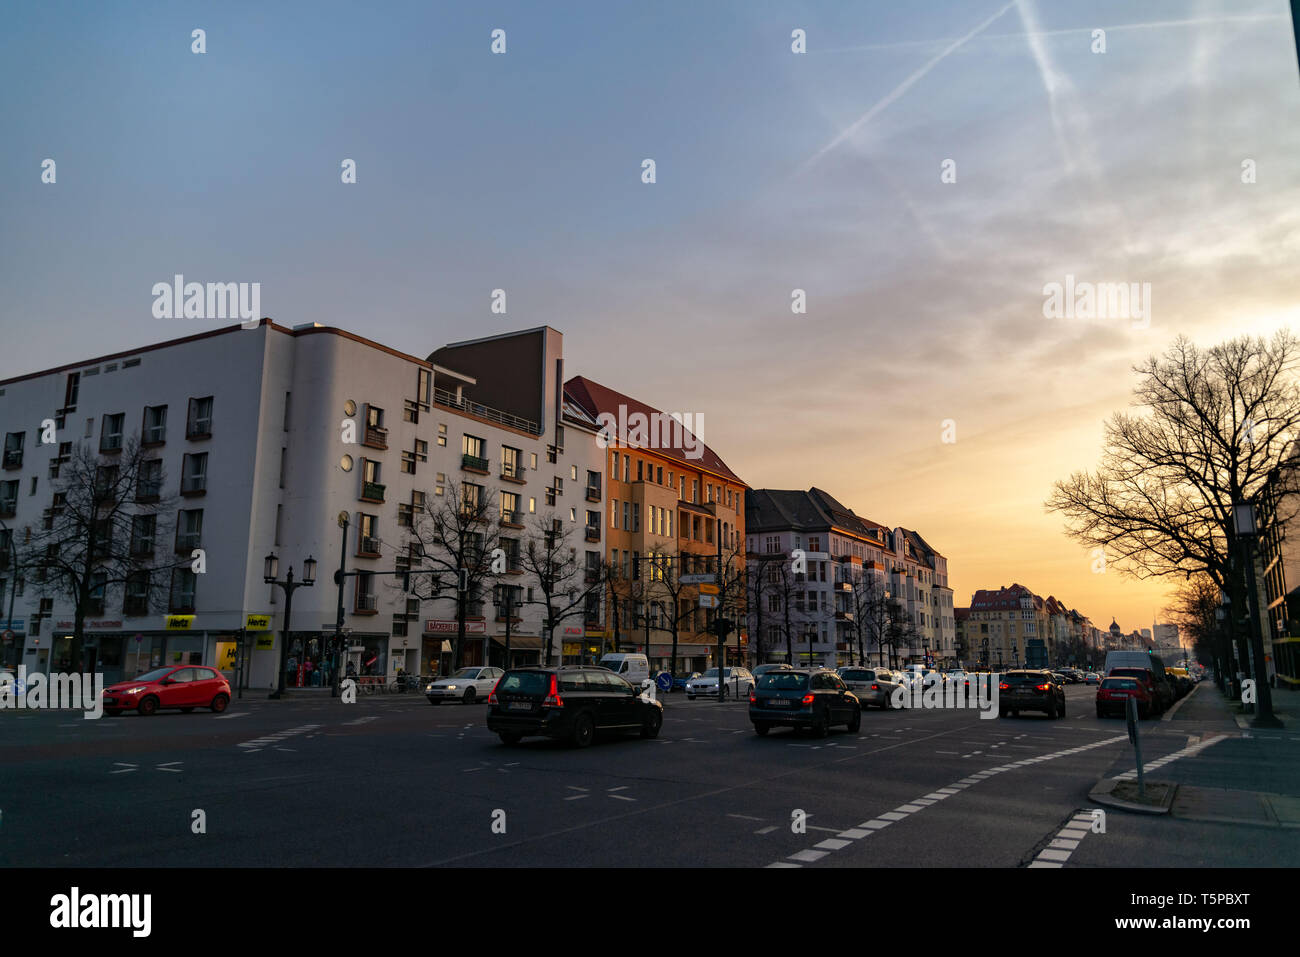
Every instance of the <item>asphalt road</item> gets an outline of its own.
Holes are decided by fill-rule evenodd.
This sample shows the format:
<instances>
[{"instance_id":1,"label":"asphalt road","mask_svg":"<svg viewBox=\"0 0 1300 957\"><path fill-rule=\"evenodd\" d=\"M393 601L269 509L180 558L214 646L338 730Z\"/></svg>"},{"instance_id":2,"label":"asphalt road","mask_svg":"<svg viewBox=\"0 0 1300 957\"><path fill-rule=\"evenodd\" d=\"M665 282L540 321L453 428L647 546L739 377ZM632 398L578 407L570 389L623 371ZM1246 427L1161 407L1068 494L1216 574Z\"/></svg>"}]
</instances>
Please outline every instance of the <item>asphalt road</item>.
<instances>
[{"instance_id":1,"label":"asphalt road","mask_svg":"<svg viewBox=\"0 0 1300 957\"><path fill-rule=\"evenodd\" d=\"M866 711L859 734L837 729L820 741L780 729L761 739L752 732L744 703L691 702L669 695L659 739L601 739L584 751L541 740L506 748L485 727L485 706L429 705L417 697L269 701L245 697L220 717L207 712L84 720L74 712L0 713L0 864L7 866L601 866L1012 867L1029 865L1045 849L1067 847L1061 866L1250 866L1300 863L1300 830L1154 818L1108 810L1104 834L1070 827L1092 815L1087 793L1098 780L1134 766L1122 720L1095 718L1092 686L1070 686L1066 718L980 719L977 711ZM1249 736L1203 727L1174 713L1173 720L1143 722L1143 757L1152 762L1216 734L1214 744L1162 766L1162 778L1221 762L1224 787L1264 760L1296 768L1300 738L1287 733ZM201 809L207 833L193 834L192 823Z\"/></svg>"}]
</instances>

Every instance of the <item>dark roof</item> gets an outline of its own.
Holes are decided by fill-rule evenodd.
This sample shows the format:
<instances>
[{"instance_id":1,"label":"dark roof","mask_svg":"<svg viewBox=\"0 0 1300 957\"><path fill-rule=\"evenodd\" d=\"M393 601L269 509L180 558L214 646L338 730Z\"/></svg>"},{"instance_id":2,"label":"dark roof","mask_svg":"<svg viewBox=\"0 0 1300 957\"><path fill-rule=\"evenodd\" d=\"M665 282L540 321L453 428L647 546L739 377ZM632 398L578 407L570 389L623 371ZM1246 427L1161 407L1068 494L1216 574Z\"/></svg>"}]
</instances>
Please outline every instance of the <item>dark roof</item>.
<instances>
[{"instance_id":1,"label":"dark roof","mask_svg":"<svg viewBox=\"0 0 1300 957\"><path fill-rule=\"evenodd\" d=\"M619 406L625 406L628 417L637 411L648 417L664 412L580 375L565 382L565 400L580 409L593 421L603 412L618 418ZM702 457L692 458L687 455L680 433L696 438L691 431L683 427L673 430L674 445L650 449L691 468L698 468L747 486L721 459L707 444L701 443ZM618 436L619 441L623 442L626 436Z\"/></svg>"},{"instance_id":2,"label":"dark roof","mask_svg":"<svg viewBox=\"0 0 1300 957\"><path fill-rule=\"evenodd\" d=\"M882 525L858 516L823 490L814 487L808 490L754 489L748 495L746 505L746 529L750 532L791 529L808 532L830 531L832 527L885 545L888 530Z\"/></svg>"}]
</instances>

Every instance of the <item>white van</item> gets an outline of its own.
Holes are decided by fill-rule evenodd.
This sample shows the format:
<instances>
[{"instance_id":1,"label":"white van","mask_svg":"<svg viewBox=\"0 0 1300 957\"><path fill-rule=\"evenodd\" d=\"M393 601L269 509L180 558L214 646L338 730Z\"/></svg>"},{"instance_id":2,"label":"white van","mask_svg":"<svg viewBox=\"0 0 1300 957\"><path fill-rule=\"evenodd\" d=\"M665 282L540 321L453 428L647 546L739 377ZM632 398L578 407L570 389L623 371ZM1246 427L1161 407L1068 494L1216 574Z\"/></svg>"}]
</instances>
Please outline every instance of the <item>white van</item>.
<instances>
[{"instance_id":1,"label":"white van","mask_svg":"<svg viewBox=\"0 0 1300 957\"><path fill-rule=\"evenodd\" d=\"M635 687L640 688L641 682L650 679L650 671L647 657L643 654L612 653L604 656L599 662L599 666L610 670L626 680Z\"/></svg>"}]
</instances>

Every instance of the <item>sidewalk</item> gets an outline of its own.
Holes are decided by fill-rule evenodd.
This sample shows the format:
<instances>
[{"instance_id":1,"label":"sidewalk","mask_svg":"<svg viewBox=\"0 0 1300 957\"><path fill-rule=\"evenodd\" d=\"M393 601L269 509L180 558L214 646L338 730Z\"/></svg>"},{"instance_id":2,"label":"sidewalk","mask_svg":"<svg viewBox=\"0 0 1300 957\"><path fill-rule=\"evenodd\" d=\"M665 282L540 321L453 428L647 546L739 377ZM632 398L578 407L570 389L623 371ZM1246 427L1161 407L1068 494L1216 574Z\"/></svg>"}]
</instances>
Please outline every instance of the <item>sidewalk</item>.
<instances>
[{"instance_id":1,"label":"sidewalk","mask_svg":"<svg viewBox=\"0 0 1300 957\"><path fill-rule=\"evenodd\" d=\"M1291 698L1286 691L1275 702L1275 712L1286 726L1283 730L1255 730L1250 727L1251 714L1242 714L1241 704L1226 698L1213 682L1203 681L1165 717L1159 730L1186 735L1197 744L1190 745L1187 756L1148 763L1148 783L1169 785L1171 792L1156 813L1165 813L1177 819L1283 828L1300 828L1300 734L1300 697ZM1090 792L1090 798L1109 807L1137 811L1139 807L1111 797L1115 779L1103 778Z\"/></svg>"}]
</instances>

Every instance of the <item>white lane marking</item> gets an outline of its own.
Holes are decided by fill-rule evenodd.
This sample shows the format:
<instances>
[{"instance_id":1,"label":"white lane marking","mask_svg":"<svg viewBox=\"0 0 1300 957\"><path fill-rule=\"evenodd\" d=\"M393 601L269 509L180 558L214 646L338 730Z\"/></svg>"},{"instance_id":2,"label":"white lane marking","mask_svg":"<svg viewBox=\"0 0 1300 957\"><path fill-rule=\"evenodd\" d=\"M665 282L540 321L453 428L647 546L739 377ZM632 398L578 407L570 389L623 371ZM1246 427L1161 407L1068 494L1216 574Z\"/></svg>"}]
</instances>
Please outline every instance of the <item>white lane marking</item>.
<instances>
[{"instance_id":1,"label":"white lane marking","mask_svg":"<svg viewBox=\"0 0 1300 957\"><path fill-rule=\"evenodd\" d=\"M756 830L754 833L757 835L761 835L769 833L778 829L778 826L772 825Z\"/></svg>"},{"instance_id":2,"label":"white lane marking","mask_svg":"<svg viewBox=\"0 0 1300 957\"><path fill-rule=\"evenodd\" d=\"M988 769L975 777L965 778L947 787L929 793L922 798L900 806L899 810L880 814L877 818L861 823L855 830L866 832L881 829L922 810L928 805L921 805L914 811L903 813L901 809L916 806L920 800L935 802L944 799L1000 773L1014 769L1016 765L1003 765ZM1127 741L1127 734L1100 740L1088 745L1041 755L1024 764L1052 760L1096 748ZM815 862L830 852L841 848L837 847L823 850L812 849L798 852L787 857L787 861ZM1035 864L1039 866L1060 865L1052 855L1066 853L1058 849L1048 849L1041 853ZM849 839L840 847L845 847L861 838L851 839L848 831L839 833L840 839ZM1075 830L1077 818L1063 830ZM822 842L814 847L823 848L828 842Z\"/></svg>"},{"instance_id":3,"label":"white lane marking","mask_svg":"<svg viewBox=\"0 0 1300 957\"><path fill-rule=\"evenodd\" d=\"M219 720L237 718L246 716L252 712L236 712L234 713L228 713L216 716L215 719Z\"/></svg>"},{"instance_id":4,"label":"white lane marking","mask_svg":"<svg viewBox=\"0 0 1300 957\"><path fill-rule=\"evenodd\" d=\"M764 818L738 814L730 813L726 816L733 818L754 821L762 821Z\"/></svg>"},{"instance_id":5,"label":"white lane marking","mask_svg":"<svg viewBox=\"0 0 1300 957\"><path fill-rule=\"evenodd\" d=\"M1029 867L1063 867L1082 841L1091 831L1092 817L1090 812L1086 809L1073 817L1038 854Z\"/></svg>"}]
</instances>

